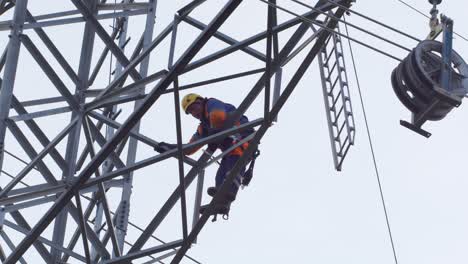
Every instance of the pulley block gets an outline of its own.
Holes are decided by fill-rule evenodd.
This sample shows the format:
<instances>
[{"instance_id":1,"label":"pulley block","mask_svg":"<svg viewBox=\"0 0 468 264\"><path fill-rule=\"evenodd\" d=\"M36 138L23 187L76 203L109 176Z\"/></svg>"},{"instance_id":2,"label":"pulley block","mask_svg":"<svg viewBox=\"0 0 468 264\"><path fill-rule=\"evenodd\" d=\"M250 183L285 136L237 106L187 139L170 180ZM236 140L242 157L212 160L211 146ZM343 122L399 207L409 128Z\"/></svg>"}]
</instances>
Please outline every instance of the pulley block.
<instances>
[{"instance_id":1,"label":"pulley block","mask_svg":"<svg viewBox=\"0 0 468 264\"><path fill-rule=\"evenodd\" d=\"M450 65L444 65L442 56L443 44L437 41L429 40L424 40L393 70L391 77L392 86L398 98L407 109L411 111L413 115L413 119L411 124L405 121L401 121L403 125L425 136L429 136L429 133L421 129L421 125L428 120L435 121L443 119L453 108L459 106L468 89L468 66L461 56L454 51L451 54L450 61ZM449 87L443 87L441 82L442 78L442 71L443 67L447 67L450 73Z\"/></svg>"}]
</instances>

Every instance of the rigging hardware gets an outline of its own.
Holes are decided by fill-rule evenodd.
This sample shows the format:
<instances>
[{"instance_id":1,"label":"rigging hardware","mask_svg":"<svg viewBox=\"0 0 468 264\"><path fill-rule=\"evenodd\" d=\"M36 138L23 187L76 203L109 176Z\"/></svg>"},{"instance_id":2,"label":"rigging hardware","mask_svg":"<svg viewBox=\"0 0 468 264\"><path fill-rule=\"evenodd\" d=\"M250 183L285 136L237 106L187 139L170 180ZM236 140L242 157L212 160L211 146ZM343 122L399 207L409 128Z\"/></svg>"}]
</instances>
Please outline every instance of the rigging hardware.
<instances>
[{"instance_id":1,"label":"rigging hardware","mask_svg":"<svg viewBox=\"0 0 468 264\"><path fill-rule=\"evenodd\" d=\"M431 12L430 27L431 31L427 39L419 43L417 47L392 71L391 79L393 88L398 98L403 104L407 108L412 112L411 122L404 121L400 121L401 125L418 133L426 137L432 136L431 134L420 127L427 121L437 121L443 119L454 107L458 107L468 90L468 66L461 56L452 50L453 28L453 21L444 15L440 15L440 22L437 16L439 12L436 6L441 3L441 0L428 0L433 6ZM443 31L443 42L433 40Z\"/></svg>"}]
</instances>

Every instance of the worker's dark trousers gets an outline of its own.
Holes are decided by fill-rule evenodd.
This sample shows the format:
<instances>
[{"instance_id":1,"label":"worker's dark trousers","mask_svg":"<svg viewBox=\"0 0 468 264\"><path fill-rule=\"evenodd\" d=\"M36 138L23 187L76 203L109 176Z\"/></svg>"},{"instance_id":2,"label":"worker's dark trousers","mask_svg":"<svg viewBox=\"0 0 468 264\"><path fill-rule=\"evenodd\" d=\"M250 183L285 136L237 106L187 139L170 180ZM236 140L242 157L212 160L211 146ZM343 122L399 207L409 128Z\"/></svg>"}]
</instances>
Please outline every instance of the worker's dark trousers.
<instances>
[{"instance_id":1,"label":"worker's dark trousers","mask_svg":"<svg viewBox=\"0 0 468 264\"><path fill-rule=\"evenodd\" d=\"M237 161L238 159L239 161L240 156L236 155L228 155L221 160L221 163L216 175L216 187L219 188L221 186L229 172L234 166ZM241 170L239 174L237 176L235 182L239 183L241 182L241 178L245 171L245 165ZM238 185L234 183L233 183L231 187L231 191L235 196L237 193L238 189Z\"/></svg>"}]
</instances>

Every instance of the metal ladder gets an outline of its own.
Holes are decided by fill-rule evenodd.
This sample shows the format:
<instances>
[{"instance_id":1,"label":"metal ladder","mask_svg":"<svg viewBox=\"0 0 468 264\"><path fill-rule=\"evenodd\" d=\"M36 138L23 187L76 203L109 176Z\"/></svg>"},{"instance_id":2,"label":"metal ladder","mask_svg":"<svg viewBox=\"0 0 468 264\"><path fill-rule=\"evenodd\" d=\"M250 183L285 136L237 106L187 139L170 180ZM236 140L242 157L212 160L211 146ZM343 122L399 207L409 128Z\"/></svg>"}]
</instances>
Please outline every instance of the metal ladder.
<instances>
[{"instance_id":1,"label":"metal ladder","mask_svg":"<svg viewBox=\"0 0 468 264\"><path fill-rule=\"evenodd\" d=\"M337 171L341 171L342 165L350 146L354 144L355 132L355 125L349 89L348 79L344 60L342 40L338 34L332 34L328 41L323 47L320 53L319 60L319 65L322 82L323 93L325 105L334 164ZM337 32L340 32L339 27L336 27Z\"/></svg>"}]
</instances>

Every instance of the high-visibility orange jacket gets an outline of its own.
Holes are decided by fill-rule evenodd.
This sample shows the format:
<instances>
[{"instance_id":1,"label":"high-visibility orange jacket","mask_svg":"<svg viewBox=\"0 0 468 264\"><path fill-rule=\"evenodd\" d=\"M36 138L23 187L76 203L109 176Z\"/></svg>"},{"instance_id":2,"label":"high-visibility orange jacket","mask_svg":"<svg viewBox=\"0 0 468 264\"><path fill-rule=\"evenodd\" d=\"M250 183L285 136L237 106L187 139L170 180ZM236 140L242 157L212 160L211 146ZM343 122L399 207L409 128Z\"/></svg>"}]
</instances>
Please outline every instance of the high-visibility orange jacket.
<instances>
[{"instance_id":1,"label":"high-visibility orange jacket","mask_svg":"<svg viewBox=\"0 0 468 264\"><path fill-rule=\"evenodd\" d=\"M204 112L202 116L201 121L196 131L190 140L190 143L205 137L212 135L221 131L225 123L234 112L236 109L233 105L226 103L214 98L205 98L203 102L204 106ZM217 147L224 151L240 140L245 136L253 132L254 129L233 135L217 142ZM242 146L238 147L229 153L229 155L242 155L243 151L249 145L245 142ZM234 125L238 126L249 121L246 116L242 116L239 120L236 120ZM191 155L196 152L200 147L185 154Z\"/></svg>"}]
</instances>

